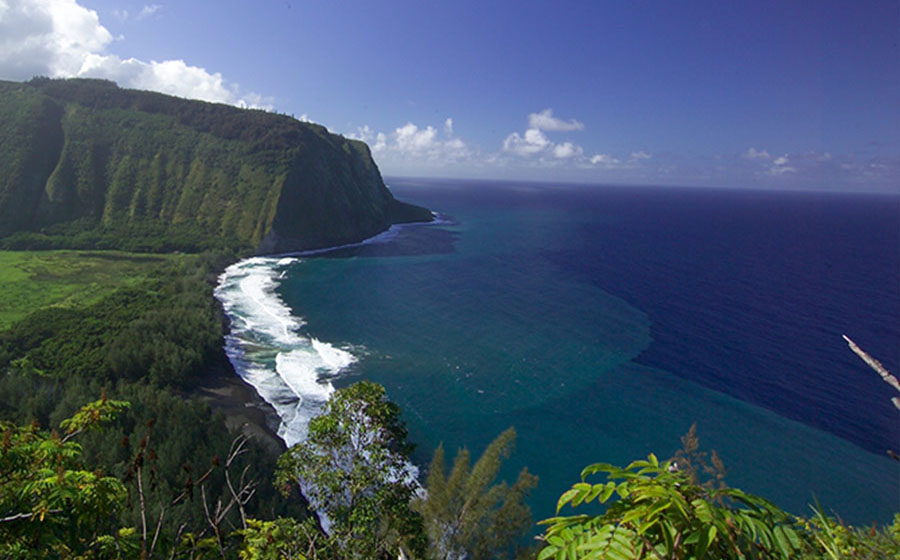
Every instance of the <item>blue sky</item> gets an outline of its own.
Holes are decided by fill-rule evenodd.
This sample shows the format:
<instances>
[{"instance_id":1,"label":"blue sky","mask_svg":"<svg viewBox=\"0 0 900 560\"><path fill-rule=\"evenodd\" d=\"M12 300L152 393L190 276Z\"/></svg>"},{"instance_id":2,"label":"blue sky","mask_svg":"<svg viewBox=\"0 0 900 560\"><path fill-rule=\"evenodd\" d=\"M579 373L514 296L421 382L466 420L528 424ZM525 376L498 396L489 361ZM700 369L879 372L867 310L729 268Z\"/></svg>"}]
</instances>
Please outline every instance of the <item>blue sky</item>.
<instances>
[{"instance_id":1,"label":"blue sky","mask_svg":"<svg viewBox=\"0 0 900 560\"><path fill-rule=\"evenodd\" d=\"M321 123L333 131L366 140L385 175L502 178L611 183L900 191L900 2L467 2L337 2L292 0L247 2L142 2L89 0L0 0L0 78L26 79L33 75L108 77L123 85L230 103L260 106Z\"/></svg>"}]
</instances>

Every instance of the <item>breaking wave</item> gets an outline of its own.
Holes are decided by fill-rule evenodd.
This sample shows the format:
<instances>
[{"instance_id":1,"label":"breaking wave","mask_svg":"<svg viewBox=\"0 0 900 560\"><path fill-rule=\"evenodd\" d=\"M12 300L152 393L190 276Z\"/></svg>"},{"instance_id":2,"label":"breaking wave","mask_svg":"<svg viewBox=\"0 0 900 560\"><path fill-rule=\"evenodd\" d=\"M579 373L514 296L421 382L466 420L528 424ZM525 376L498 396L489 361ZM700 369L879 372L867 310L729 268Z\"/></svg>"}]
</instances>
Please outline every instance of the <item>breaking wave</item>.
<instances>
[{"instance_id":1,"label":"breaking wave","mask_svg":"<svg viewBox=\"0 0 900 560\"><path fill-rule=\"evenodd\" d=\"M220 277L215 293L231 321L231 328L225 343L226 353L239 376L254 387L262 398L272 406L280 419L278 435L290 446L306 438L308 421L317 415L334 390L331 380L358 359L349 349L318 340L304 332L305 322L292 314L291 310L276 293L279 279L288 267L298 262L298 258L278 258L256 257L230 265Z\"/></svg>"},{"instance_id":2,"label":"breaking wave","mask_svg":"<svg viewBox=\"0 0 900 560\"><path fill-rule=\"evenodd\" d=\"M365 349L321 341L305 332L305 321L294 314L276 292L280 280L291 266L302 261L303 257L324 253L348 247L391 242L403 228L414 224L400 224L360 243L278 256L249 258L229 266L220 276L215 293L232 325L225 341L226 353L238 375L257 390L258 394L274 409L280 420L277 433L289 447L305 439L309 421L321 412L322 408L334 391L331 381L358 360L358 355ZM436 215L435 224L442 220Z\"/></svg>"}]
</instances>

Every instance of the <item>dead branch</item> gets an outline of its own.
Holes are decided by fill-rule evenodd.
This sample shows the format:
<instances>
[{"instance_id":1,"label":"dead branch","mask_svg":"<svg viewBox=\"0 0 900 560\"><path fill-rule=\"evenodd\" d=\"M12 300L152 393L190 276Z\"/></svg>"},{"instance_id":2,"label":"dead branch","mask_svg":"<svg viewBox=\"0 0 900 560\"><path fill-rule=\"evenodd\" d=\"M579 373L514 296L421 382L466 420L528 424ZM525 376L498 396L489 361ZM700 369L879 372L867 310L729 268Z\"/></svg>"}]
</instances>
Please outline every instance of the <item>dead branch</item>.
<instances>
[{"instance_id":1,"label":"dead branch","mask_svg":"<svg viewBox=\"0 0 900 560\"><path fill-rule=\"evenodd\" d=\"M240 515L243 529L247 530L246 514L244 509L244 505L249 499L252 494L243 499L240 497L249 489L245 484L245 477L249 466L245 467L241 476L240 483L241 493L236 492L232 483L230 475L230 468L235 459L246 452L245 445L248 441L248 437L244 435L239 435L232 443L230 451L225 466L225 475L226 483L232 496L232 500L237 505Z\"/></svg>"},{"instance_id":2,"label":"dead branch","mask_svg":"<svg viewBox=\"0 0 900 560\"><path fill-rule=\"evenodd\" d=\"M881 376L884 381L900 392L900 381L895 377L877 360L864 351L846 335L842 336L848 344L851 350L858 355L861 359ZM900 409L900 399L895 396L892 400L894 406Z\"/></svg>"}]
</instances>

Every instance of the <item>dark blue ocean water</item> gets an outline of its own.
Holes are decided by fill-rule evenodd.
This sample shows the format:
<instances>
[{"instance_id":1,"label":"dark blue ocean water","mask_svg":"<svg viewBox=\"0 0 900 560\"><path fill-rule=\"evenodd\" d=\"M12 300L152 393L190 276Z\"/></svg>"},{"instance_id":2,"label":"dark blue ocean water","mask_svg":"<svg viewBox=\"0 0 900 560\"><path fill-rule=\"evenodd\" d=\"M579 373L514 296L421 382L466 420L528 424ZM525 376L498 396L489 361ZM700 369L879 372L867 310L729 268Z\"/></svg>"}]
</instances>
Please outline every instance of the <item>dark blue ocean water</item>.
<instances>
[{"instance_id":1,"label":"dark blue ocean water","mask_svg":"<svg viewBox=\"0 0 900 560\"><path fill-rule=\"evenodd\" d=\"M760 494L797 513L806 513L813 496L851 522L887 521L898 508L898 469L883 450L900 448L898 413L889 402L893 391L851 353L840 338L844 332L890 367L900 370L900 196L560 185L462 181L393 180L388 182L398 198L424 205L441 214L441 224L403 228L392 240L305 259L291 266L278 291L312 337L348 350L359 359L334 382L339 386L365 377L386 385L390 398L402 406L422 465L440 441L450 451L464 445L476 453L510 424L519 430L517 449L504 473L510 479L524 464L541 479L531 502L536 519L552 515L556 498L574 482L583 466L597 460L623 464L652 452L667 458L680 446L679 438L696 421L702 447L719 451L729 469L730 484Z\"/></svg>"}]
</instances>

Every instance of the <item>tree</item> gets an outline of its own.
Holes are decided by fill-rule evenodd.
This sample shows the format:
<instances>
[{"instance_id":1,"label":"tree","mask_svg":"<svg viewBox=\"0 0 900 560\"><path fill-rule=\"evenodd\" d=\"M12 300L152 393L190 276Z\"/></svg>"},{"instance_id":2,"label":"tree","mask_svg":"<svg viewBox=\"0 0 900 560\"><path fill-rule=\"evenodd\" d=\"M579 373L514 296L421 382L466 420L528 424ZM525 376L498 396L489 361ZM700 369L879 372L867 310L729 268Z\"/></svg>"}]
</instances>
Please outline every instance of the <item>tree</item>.
<instances>
[{"instance_id":1,"label":"tree","mask_svg":"<svg viewBox=\"0 0 900 560\"><path fill-rule=\"evenodd\" d=\"M652 453L647 460L635 461L623 469L599 462L582 470L582 481L563 493L558 502L557 513L566 505L575 507L592 502L607 503L615 494L620 498L599 515L586 514L554 517L539 522L548 527L542 537L546 544L537 559L575 559L597 558L634 559L773 558L786 559L799 557L802 552L812 550L812 541L795 518L768 501L736 489L704 487L693 482L688 474L677 469L672 461L660 463ZM585 480L596 473L606 473L608 481L591 484Z\"/></svg>"},{"instance_id":2,"label":"tree","mask_svg":"<svg viewBox=\"0 0 900 560\"><path fill-rule=\"evenodd\" d=\"M409 509L409 505L417 486L408 458L412 446L406 441L407 431L400 417L400 408L386 400L384 387L371 382L363 381L337 391L324 407L323 413L311 421L307 438L284 453L277 464L276 481L285 491L298 483L313 509L319 513L322 524L343 556L356 559L395 558L401 551L415 557L423 555L425 545L420 516Z\"/></svg>"},{"instance_id":3,"label":"tree","mask_svg":"<svg viewBox=\"0 0 900 560\"><path fill-rule=\"evenodd\" d=\"M79 410L74 416L60 424L67 434L63 437L55 430L50 433L40 430L36 424L22 427L6 422L0 423L0 549L0 557L36 558L73 556L95 548L104 537L116 539L116 516L126 499L126 489L119 480L88 469L80 462L81 446L71 439L86 430L100 427L129 406L128 402L108 400L104 397Z\"/></svg>"},{"instance_id":4,"label":"tree","mask_svg":"<svg viewBox=\"0 0 900 560\"><path fill-rule=\"evenodd\" d=\"M311 517L299 522L291 518L278 518L272 521L248 519L248 527L237 532L242 538L239 556L242 560L314 560L328 556L324 537Z\"/></svg>"},{"instance_id":5,"label":"tree","mask_svg":"<svg viewBox=\"0 0 900 560\"><path fill-rule=\"evenodd\" d=\"M438 560L469 558L476 560L505 557L531 526L530 508L523 502L537 483L537 477L523 469L514 485L509 486L504 482L493 484L504 458L508 457L513 447L516 435L514 428L509 428L497 437L485 450L482 456L470 470L469 451L463 448L458 451L449 478L445 475L444 452L442 445L436 450L429 469L426 496L415 501L413 507L422 514L429 541L429 557Z\"/></svg>"}]
</instances>

